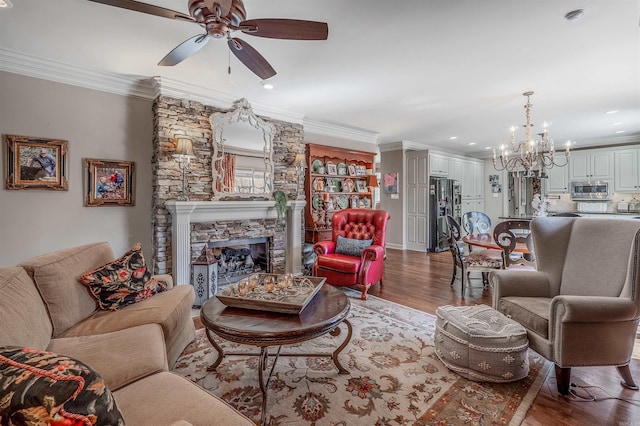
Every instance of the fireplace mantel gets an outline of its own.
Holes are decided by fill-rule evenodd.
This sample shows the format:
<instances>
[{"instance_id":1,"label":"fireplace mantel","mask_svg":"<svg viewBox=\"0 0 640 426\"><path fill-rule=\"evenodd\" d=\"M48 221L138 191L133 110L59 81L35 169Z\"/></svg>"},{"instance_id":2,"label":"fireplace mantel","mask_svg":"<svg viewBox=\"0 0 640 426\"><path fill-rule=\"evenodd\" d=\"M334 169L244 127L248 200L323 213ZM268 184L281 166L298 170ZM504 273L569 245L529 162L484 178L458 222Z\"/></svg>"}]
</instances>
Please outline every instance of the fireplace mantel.
<instances>
[{"instance_id":1,"label":"fireplace mantel","mask_svg":"<svg viewBox=\"0 0 640 426\"><path fill-rule=\"evenodd\" d=\"M165 205L172 216L172 269L175 282L179 285L190 284L191 244L190 232L192 223L202 223L220 221L262 219L277 219L277 214L274 201L181 201L169 200ZM304 200L293 200L287 202L286 225L286 271L295 274L300 274L302 270L302 211L306 203Z\"/></svg>"}]
</instances>

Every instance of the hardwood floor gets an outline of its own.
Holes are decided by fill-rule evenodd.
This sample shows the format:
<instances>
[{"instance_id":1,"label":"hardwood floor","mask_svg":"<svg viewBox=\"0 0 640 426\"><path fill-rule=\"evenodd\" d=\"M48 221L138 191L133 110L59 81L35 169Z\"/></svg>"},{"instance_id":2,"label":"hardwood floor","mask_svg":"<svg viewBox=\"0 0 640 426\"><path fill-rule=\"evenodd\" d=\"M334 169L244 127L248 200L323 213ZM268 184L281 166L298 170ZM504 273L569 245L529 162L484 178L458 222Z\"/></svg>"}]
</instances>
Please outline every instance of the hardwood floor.
<instances>
[{"instance_id":1,"label":"hardwood floor","mask_svg":"<svg viewBox=\"0 0 640 426\"><path fill-rule=\"evenodd\" d=\"M640 392L626 389L619 385L620 380L615 367L572 368L572 382L580 386L595 386L588 389L599 401L583 402L574 397L562 397L557 392L554 372L552 368L522 425L581 425L640 426ZM462 305L484 304L491 305L491 296L489 289L484 289L480 278L470 280L472 285L466 289L462 299L459 279L451 287L452 261L450 252L436 253L425 253L388 249L383 281L384 285L375 285L369 290L369 294L426 312L434 314L437 307L443 305ZM631 371L636 381L640 381L640 354L637 358L632 360ZM604 399L610 397L636 401L629 402L613 399ZM573 388L585 396L587 391L578 388ZM640 353L640 343L636 343L636 352Z\"/></svg>"}]
</instances>

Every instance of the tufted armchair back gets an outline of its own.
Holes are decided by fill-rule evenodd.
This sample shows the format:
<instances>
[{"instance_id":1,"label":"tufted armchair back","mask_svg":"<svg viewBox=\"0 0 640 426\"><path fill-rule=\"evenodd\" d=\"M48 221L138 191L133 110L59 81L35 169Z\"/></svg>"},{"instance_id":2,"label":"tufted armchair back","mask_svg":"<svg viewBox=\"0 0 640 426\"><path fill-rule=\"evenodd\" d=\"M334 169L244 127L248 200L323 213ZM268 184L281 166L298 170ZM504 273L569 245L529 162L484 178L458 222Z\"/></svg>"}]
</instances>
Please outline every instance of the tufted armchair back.
<instances>
[{"instance_id":1,"label":"tufted armchair back","mask_svg":"<svg viewBox=\"0 0 640 426\"><path fill-rule=\"evenodd\" d=\"M390 216L386 211L382 210L360 209L346 209L335 213L332 220L333 228L332 240L336 241L339 235L348 238L363 240L372 239L372 244L375 245L385 246L385 238L387 222Z\"/></svg>"}]
</instances>

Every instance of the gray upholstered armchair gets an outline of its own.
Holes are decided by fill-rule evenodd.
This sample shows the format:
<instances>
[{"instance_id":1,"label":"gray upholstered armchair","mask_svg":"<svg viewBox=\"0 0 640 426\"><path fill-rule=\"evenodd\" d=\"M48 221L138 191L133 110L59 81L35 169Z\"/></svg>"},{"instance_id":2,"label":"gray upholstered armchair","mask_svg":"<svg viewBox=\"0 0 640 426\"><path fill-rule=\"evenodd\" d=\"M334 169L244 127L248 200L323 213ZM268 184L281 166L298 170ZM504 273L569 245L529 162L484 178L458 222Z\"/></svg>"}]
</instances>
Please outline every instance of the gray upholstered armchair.
<instances>
[{"instance_id":1,"label":"gray upholstered armchair","mask_svg":"<svg viewBox=\"0 0 640 426\"><path fill-rule=\"evenodd\" d=\"M558 392L564 395L569 391L571 367L588 366L616 366L623 380L622 385L637 390L629 369L640 313L640 221L629 220L552 217L542 217L532 220L531 227L538 271L503 270L490 272L490 281L493 286L493 307L523 325L527 330L530 347L541 355L555 363Z\"/></svg>"}]
</instances>

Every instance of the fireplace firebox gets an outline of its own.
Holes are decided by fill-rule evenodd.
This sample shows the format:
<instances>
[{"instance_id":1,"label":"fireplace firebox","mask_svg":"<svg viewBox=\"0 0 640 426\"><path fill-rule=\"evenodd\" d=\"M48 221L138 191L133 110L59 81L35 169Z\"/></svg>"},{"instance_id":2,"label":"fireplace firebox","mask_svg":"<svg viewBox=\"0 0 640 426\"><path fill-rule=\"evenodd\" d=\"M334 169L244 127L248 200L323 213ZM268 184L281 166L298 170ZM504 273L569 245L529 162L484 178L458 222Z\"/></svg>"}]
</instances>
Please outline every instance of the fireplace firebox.
<instances>
[{"instance_id":1,"label":"fireplace firebox","mask_svg":"<svg viewBox=\"0 0 640 426\"><path fill-rule=\"evenodd\" d=\"M193 283L196 296L194 307L200 307L208 298L212 297L223 288L255 273L270 273L269 251L271 240L268 236L255 238L208 242L204 248L201 255L192 263L193 275Z\"/></svg>"}]
</instances>

